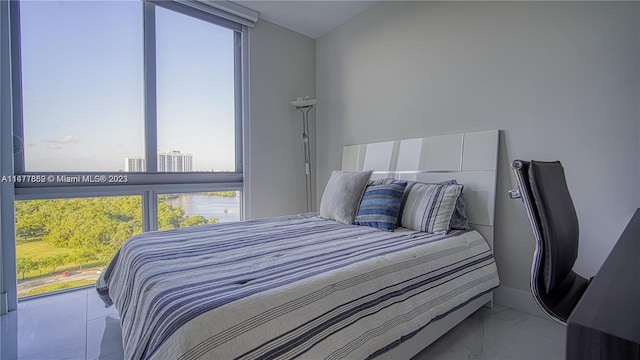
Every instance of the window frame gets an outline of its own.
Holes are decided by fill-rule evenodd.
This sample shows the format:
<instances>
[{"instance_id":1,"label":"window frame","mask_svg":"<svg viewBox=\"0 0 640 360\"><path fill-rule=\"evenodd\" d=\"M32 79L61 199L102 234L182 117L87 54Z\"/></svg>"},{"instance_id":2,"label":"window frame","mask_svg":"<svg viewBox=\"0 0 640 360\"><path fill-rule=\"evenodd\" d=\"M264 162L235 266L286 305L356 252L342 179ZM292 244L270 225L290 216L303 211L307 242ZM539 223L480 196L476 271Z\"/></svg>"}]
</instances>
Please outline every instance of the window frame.
<instances>
[{"instance_id":1,"label":"window frame","mask_svg":"<svg viewBox=\"0 0 640 360\"><path fill-rule=\"evenodd\" d=\"M243 175L244 151L243 141L244 89L246 85L244 65L246 54L245 38L248 32L247 27L221 17L201 11L175 1L141 1L143 33L144 117L144 141L146 172L117 173L127 175L128 179L127 185L147 185L164 184L168 185L217 184L223 183L232 184L234 188L243 186ZM234 70L235 172L200 172L172 173L158 172L157 124L156 51L156 37L155 10L156 6L232 30L234 35ZM117 172L101 171L63 171L59 172L49 171L26 171L24 152L24 125L22 90L21 31L19 1L14 1L11 7L11 63L18 66L12 66L13 133L14 146L20 147L21 151L14 152L14 175L91 175L89 176L114 174ZM42 188L55 188L59 194L76 193L77 188L95 188L93 183L43 183L23 182L15 183L16 193L20 198L25 195L41 193ZM116 194L122 184L115 183L103 185L112 187Z\"/></svg>"},{"instance_id":2,"label":"window frame","mask_svg":"<svg viewBox=\"0 0 640 360\"><path fill-rule=\"evenodd\" d=\"M2 105L10 104L9 111L5 105L0 122L2 130L2 174L56 176L60 175L77 176L125 175L129 178L127 184L55 183L40 184L31 182L1 183L1 205L2 235L0 247L0 293L7 291L0 299L0 303L10 311L17 308L17 298L15 238L15 219L13 214L14 200L23 200L112 196L142 195L143 207L143 231L153 231L158 229L157 194L220 191L240 191L240 220L250 217L249 202L250 193L249 163L249 134L245 132L249 111L248 73L249 69L249 26L191 7L176 0L140 0L142 8L143 43L144 107L145 144L146 172L33 172L25 171L24 143L20 7L19 1L2 2L0 16L7 24L8 33L2 34L2 56L8 55L8 61L2 63L2 77L12 79L6 83L7 94L3 93ZM161 7L220 26L234 30L234 84L235 128L235 172L157 173L157 124L155 82L155 6ZM11 147L19 147L21 151L11 151Z\"/></svg>"}]
</instances>

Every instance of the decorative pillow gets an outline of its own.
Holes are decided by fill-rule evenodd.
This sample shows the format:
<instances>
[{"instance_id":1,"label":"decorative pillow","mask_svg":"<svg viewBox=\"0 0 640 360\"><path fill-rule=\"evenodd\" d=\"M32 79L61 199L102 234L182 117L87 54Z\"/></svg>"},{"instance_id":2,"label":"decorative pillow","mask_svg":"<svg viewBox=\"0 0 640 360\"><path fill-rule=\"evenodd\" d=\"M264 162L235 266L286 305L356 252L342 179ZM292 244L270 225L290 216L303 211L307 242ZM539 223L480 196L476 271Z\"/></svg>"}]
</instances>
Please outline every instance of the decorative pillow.
<instances>
[{"instance_id":1,"label":"decorative pillow","mask_svg":"<svg viewBox=\"0 0 640 360\"><path fill-rule=\"evenodd\" d=\"M455 210L456 203L462 191L463 186L458 184L438 184L410 183L406 188L401 213L399 216L401 225L406 228L431 233L447 233L450 225L451 219Z\"/></svg>"},{"instance_id":2,"label":"decorative pillow","mask_svg":"<svg viewBox=\"0 0 640 360\"><path fill-rule=\"evenodd\" d=\"M383 229L389 231L393 231L396 227L401 204L404 192L407 182L394 180L389 183L384 183L370 182L365 191L355 220L355 224Z\"/></svg>"},{"instance_id":3,"label":"decorative pillow","mask_svg":"<svg viewBox=\"0 0 640 360\"><path fill-rule=\"evenodd\" d=\"M326 186L320 202L320 217L325 219L334 220L346 224L353 224L355 216L361 201L366 186L373 171L351 172L334 170Z\"/></svg>"},{"instance_id":4,"label":"decorative pillow","mask_svg":"<svg viewBox=\"0 0 640 360\"><path fill-rule=\"evenodd\" d=\"M455 210L452 216L450 224L450 229L455 230L465 230L469 229L468 220L466 213L466 199L463 191L461 193L456 203Z\"/></svg>"},{"instance_id":5,"label":"decorative pillow","mask_svg":"<svg viewBox=\"0 0 640 360\"><path fill-rule=\"evenodd\" d=\"M466 199L463 191L458 198L456 203L455 210L452 216L450 224L450 230L465 230L469 229L468 220L466 210ZM454 178L453 180L444 181L437 184L451 185L452 184L458 184Z\"/></svg>"},{"instance_id":6,"label":"decorative pillow","mask_svg":"<svg viewBox=\"0 0 640 360\"><path fill-rule=\"evenodd\" d=\"M369 185L374 185L389 184L395 181L397 181L393 178L385 178L383 179L370 180L368 184Z\"/></svg>"}]
</instances>

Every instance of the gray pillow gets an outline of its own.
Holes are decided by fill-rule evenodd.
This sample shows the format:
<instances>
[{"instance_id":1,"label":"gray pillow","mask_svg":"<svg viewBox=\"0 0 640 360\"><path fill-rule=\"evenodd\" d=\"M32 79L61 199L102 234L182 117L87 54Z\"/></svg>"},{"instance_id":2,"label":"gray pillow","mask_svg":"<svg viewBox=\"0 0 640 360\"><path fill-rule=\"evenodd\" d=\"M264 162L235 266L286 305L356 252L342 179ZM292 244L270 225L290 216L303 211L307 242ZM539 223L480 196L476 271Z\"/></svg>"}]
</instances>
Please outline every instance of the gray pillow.
<instances>
[{"instance_id":1,"label":"gray pillow","mask_svg":"<svg viewBox=\"0 0 640 360\"><path fill-rule=\"evenodd\" d=\"M353 224L360 203L365 189L373 171L351 172L334 170L326 186L320 202L320 217L325 219L334 220L346 224Z\"/></svg>"}]
</instances>

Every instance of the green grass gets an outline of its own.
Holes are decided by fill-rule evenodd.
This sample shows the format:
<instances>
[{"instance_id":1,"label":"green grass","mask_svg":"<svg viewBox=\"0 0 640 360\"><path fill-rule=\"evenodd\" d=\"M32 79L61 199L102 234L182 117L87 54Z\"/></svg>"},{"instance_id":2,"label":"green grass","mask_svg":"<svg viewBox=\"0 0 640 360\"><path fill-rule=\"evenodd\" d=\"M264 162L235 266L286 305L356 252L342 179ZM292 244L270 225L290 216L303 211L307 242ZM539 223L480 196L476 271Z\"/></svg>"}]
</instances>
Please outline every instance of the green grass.
<instances>
[{"instance_id":1,"label":"green grass","mask_svg":"<svg viewBox=\"0 0 640 360\"><path fill-rule=\"evenodd\" d=\"M31 296L56 291L78 287L95 284L95 280L77 280L75 281L70 281L40 286L33 289L28 292L25 296Z\"/></svg>"},{"instance_id":2,"label":"green grass","mask_svg":"<svg viewBox=\"0 0 640 360\"><path fill-rule=\"evenodd\" d=\"M48 244L43 241L19 241L16 247L17 258L27 258L29 257L36 261L48 257L58 255L64 255L71 254L75 251L71 249L59 248L55 247Z\"/></svg>"},{"instance_id":3,"label":"green grass","mask_svg":"<svg viewBox=\"0 0 640 360\"><path fill-rule=\"evenodd\" d=\"M43 268L41 274L39 270L34 270L25 274L25 280L32 280L38 278L43 278L53 276L59 276L62 272L66 271L70 271L70 272L79 270L79 264L70 263L62 266L57 267L53 273L47 268ZM96 261L91 263L83 265L82 271L96 271L99 269L107 267L107 263ZM19 282L22 281L22 274L18 274L17 279Z\"/></svg>"},{"instance_id":4,"label":"green grass","mask_svg":"<svg viewBox=\"0 0 640 360\"><path fill-rule=\"evenodd\" d=\"M74 253L75 249L58 248L50 245L40 240L29 239L26 241L18 241L16 249L17 258L30 258L37 261L53 256L60 255L70 255ZM79 270L80 265L76 263L68 263L64 265L56 267L55 273L51 273L49 268L44 267L40 270L33 270L25 274L25 280L29 280L44 277L50 276L53 274L57 275L65 271L70 271ZM94 261L83 265L83 270L98 269L106 267L107 263L100 261ZM20 282L22 279L22 274L18 274L17 278Z\"/></svg>"}]
</instances>

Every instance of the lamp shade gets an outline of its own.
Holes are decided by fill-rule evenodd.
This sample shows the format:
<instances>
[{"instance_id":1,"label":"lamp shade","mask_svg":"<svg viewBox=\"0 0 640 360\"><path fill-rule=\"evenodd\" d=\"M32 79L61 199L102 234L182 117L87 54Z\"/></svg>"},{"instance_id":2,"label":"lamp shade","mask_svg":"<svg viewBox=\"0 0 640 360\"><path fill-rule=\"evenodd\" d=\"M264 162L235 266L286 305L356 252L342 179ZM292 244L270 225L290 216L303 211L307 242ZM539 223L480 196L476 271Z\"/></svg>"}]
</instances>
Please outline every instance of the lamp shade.
<instances>
[{"instance_id":1,"label":"lamp shade","mask_svg":"<svg viewBox=\"0 0 640 360\"><path fill-rule=\"evenodd\" d=\"M290 104L295 107L307 107L315 105L317 103L317 99L311 99L307 97L307 98L304 99L300 97L296 100L290 101Z\"/></svg>"}]
</instances>

